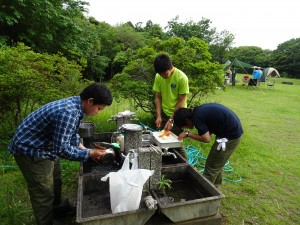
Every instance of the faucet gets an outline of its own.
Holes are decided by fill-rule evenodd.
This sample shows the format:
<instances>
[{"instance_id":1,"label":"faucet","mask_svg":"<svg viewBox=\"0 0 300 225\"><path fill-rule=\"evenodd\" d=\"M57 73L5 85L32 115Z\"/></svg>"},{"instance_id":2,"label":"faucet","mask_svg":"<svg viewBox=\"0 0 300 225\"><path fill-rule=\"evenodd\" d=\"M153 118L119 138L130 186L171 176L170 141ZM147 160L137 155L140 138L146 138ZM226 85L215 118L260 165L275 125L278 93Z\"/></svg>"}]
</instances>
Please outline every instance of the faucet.
<instances>
[{"instance_id":1,"label":"faucet","mask_svg":"<svg viewBox=\"0 0 300 225\"><path fill-rule=\"evenodd\" d=\"M138 123L141 121L139 119L134 116L136 115L133 115L129 117L129 121L132 122L136 121Z\"/></svg>"},{"instance_id":2,"label":"faucet","mask_svg":"<svg viewBox=\"0 0 300 225\"><path fill-rule=\"evenodd\" d=\"M175 159L178 157L173 153L168 151L169 148L167 146L166 148L162 148L163 152L162 156L168 156L172 155L174 158Z\"/></svg>"},{"instance_id":3,"label":"faucet","mask_svg":"<svg viewBox=\"0 0 300 225\"><path fill-rule=\"evenodd\" d=\"M109 123L111 121L116 121L116 116L110 116L112 117L105 122Z\"/></svg>"}]
</instances>

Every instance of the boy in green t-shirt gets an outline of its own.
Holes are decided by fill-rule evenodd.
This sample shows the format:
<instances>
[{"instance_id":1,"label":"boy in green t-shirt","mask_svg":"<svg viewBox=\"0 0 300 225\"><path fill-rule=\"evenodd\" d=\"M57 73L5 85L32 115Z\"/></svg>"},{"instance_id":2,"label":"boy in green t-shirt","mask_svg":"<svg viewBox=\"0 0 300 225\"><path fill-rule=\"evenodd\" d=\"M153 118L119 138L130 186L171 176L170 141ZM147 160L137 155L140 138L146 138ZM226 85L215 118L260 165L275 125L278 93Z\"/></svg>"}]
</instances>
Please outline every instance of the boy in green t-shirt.
<instances>
[{"instance_id":1,"label":"boy in green t-shirt","mask_svg":"<svg viewBox=\"0 0 300 225\"><path fill-rule=\"evenodd\" d=\"M189 92L188 77L180 70L173 66L172 62L168 55L164 54L160 54L155 58L154 63L154 68L157 74L156 74L154 82L153 89L156 93L155 97L156 111L156 119L155 123L157 127L161 127L163 124L164 130L170 130L178 136L182 131L181 129L173 125L173 115L176 110L183 107L187 107L187 95ZM180 153L186 158L187 158L185 151Z\"/></svg>"}]
</instances>

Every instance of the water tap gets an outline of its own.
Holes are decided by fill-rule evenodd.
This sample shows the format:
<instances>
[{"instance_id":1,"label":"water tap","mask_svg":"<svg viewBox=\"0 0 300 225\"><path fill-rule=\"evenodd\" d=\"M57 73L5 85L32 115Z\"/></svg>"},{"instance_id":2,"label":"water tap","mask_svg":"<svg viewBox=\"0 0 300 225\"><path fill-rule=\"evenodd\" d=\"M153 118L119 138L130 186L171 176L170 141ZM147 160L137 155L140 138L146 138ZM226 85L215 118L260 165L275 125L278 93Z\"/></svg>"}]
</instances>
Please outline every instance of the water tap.
<instances>
[{"instance_id":1,"label":"water tap","mask_svg":"<svg viewBox=\"0 0 300 225\"><path fill-rule=\"evenodd\" d=\"M130 122L135 122L139 123L141 121L139 119L135 117L135 115L131 116L130 117Z\"/></svg>"},{"instance_id":2,"label":"water tap","mask_svg":"<svg viewBox=\"0 0 300 225\"><path fill-rule=\"evenodd\" d=\"M166 148L162 148L163 152L162 156L168 156L172 155L174 158L175 159L178 157L173 153L168 151L169 148L167 146Z\"/></svg>"},{"instance_id":3,"label":"water tap","mask_svg":"<svg viewBox=\"0 0 300 225\"><path fill-rule=\"evenodd\" d=\"M105 122L109 123L111 121L116 121L116 116L110 116L112 117Z\"/></svg>"}]
</instances>

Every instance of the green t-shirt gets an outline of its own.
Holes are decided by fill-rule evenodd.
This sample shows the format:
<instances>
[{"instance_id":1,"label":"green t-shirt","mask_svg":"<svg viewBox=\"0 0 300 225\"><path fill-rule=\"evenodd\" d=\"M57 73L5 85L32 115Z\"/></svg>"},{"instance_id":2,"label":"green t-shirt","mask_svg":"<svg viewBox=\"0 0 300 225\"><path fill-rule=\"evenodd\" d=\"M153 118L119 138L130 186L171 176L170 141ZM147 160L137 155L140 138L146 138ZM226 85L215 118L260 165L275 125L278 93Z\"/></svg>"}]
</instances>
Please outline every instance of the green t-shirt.
<instances>
[{"instance_id":1,"label":"green t-shirt","mask_svg":"<svg viewBox=\"0 0 300 225\"><path fill-rule=\"evenodd\" d=\"M153 87L153 91L158 92L160 92L162 97L162 109L164 113L168 116L172 115L177 104L179 99L179 95L182 94L188 94L189 92L188 77L180 70L176 68L173 69L175 69L172 75L167 79L162 78L159 74L156 74ZM187 107L187 101L185 101L184 107Z\"/></svg>"}]
</instances>

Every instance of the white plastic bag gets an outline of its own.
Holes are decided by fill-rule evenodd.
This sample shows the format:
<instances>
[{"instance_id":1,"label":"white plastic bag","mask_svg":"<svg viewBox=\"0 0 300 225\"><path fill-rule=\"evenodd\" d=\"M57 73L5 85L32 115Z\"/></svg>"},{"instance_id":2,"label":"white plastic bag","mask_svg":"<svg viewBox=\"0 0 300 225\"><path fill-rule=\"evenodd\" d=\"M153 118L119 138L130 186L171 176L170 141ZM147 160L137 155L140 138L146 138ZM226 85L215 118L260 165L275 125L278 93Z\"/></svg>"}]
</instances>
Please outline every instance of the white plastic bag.
<instances>
[{"instance_id":1,"label":"white plastic bag","mask_svg":"<svg viewBox=\"0 0 300 225\"><path fill-rule=\"evenodd\" d=\"M111 172L101 179L101 181L106 181L109 177L110 199L111 205L111 209L113 213L117 213L126 211L137 210L140 204L142 194L143 186L148 179L154 172L153 170L137 169L137 155L135 152L131 169L129 168L130 154L127 154L122 167L118 172Z\"/></svg>"}]
</instances>

